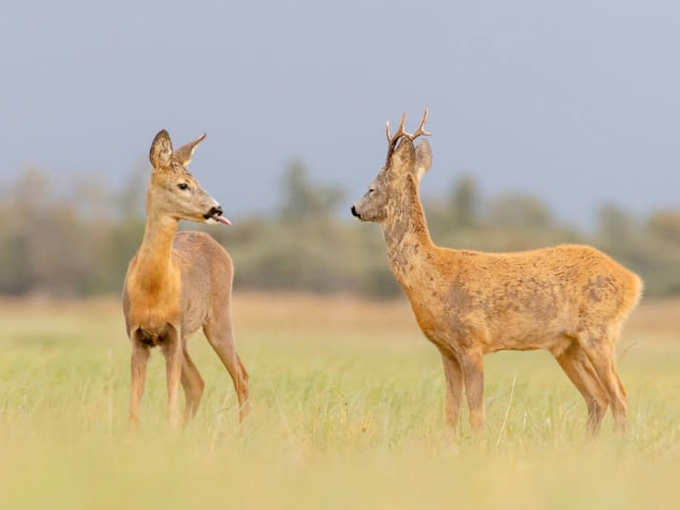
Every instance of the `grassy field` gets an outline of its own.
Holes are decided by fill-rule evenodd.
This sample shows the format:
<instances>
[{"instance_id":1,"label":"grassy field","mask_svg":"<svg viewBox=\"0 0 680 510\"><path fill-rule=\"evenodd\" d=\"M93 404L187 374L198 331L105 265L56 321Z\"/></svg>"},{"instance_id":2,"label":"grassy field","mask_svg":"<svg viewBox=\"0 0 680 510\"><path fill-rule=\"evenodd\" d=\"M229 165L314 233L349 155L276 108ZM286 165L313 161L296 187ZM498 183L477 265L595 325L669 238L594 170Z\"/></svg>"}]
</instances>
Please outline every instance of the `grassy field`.
<instances>
[{"instance_id":1,"label":"grassy field","mask_svg":"<svg viewBox=\"0 0 680 510\"><path fill-rule=\"evenodd\" d=\"M629 430L623 435L613 434L610 415L596 440L585 435L586 408L579 395L548 353L502 353L486 357L486 431L473 437L465 420L455 436L446 429L443 418L443 376L438 353L419 333L406 303L367 303L345 298L237 295L234 302L238 350L251 375L252 414L243 427L238 426L235 394L228 376L201 335L192 338L189 348L206 381L206 392L196 420L183 432L173 433L165 424L165 376L160 352L153 354L144 402L142 430L130 434L126 426L129 379L129 348L118 303L112 300L61 303L0 301L0 497L3 508L326 508L330 509L483 508L678 508L680 472L680 301L644 302L632 318L619 345L619 369L629 395Z\"/></svg>"}]
</instances>

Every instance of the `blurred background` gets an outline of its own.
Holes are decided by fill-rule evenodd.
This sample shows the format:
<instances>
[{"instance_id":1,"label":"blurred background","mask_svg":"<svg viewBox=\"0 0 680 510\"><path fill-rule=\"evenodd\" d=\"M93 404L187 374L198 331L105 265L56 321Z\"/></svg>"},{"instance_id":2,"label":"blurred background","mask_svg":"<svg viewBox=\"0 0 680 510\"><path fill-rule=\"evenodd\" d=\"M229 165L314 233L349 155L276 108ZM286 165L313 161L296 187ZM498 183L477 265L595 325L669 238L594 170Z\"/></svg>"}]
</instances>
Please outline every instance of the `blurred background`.
<instances>
[{"instance_id":1,"label":"blurred background","mask_svg":"<svg viewBox=\"0 0 680 510\"><path fill-rule=\"evenodd\" d=\"M224 1L103 2L64 0L57 2L4 2L0 11L0 403L0 493L7 508L271 508L309 509L503 508L675 508L680 467L680 143L679 2L656 0L414 2L388 1ZM427 104L434 159L420 189L433 239L442 246L478 250L522 250L567 242L593 244L643 276L647 293L618 341L617 365L629 397L627 434L613 434L609 414L596 441L585 436L587 410L582 397L547 352L505 352L485 357L486 429L473 436L464 410L456 433L444 425L444 378L438 351L423 337L389 269L380 228L351 219L349 208L374 179L385 158L384 122L406 114L413 130ZM208 136L195 155L191 171L221 204L233 227L182 224L182 228L207 230L232 253L237 268L233 306L238 353L250 375L251 416L239 427L232 382L209 344L196 335L188 347L207 384L197 418L178 436L166 427L165 365L158 352L151 357L140 431L132 435L127 426L130 348L125 333L119 298L127 264L142 240L150 142L160 129L169 130L176 148L206 131Z\"/></svg>"},{"instance_id":2,"label":"blurred background","mask_svg":"<svg viewBox=\"0 0 680 510\"><path fill-rule=\"evenodd\" d=\"M579 1L556 5L538 1L432 2L134 2L127 0L105 4L67 0L57 3L14 2L3 7L0 24L3 79L0 88L0 295L86 296L119 293L127 263L142 238L149 143L158 129L169 129L176 147L206 131L209 135L193 160L193 172L234 222L234 227L209 230L235 256L237 289L339 292L378 297L399 295L385 261L382 237L375 226L351 220L348 209L378 172L385 156L384 120L397 121L404 110L412 127L429 104L434 163L421 188L434 241L444 246L481 250L518 250L565 242L590 242L643 275L648 296L680 294L680 154L677 147L680 113L680 71L674 63L680 40L680 8L675 2Z\"/></svg>"}]
</instances>

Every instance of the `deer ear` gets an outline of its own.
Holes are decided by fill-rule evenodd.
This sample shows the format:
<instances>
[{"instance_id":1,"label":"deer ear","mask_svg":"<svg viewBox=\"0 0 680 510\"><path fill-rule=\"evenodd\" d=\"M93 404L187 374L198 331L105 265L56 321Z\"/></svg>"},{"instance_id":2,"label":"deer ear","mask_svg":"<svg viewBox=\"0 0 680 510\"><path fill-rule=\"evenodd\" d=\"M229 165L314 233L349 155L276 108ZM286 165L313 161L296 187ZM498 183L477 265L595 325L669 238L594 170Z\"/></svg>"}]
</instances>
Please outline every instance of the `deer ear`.
<instances>
[{"instance_id":1,"label":"deer ear","mask_svg":"<svg viewBox=\"0 0 680 510\"><path fill-rule=\"evenodd\" d=\"M166 130L162 130L154 137L149 154L150 162L154 169L166 168L169 164L173 152L172 143L169 135Z\"/></svg>"},{"instance_id":2,"label":"deer ear","mask_svg":"<svg viewBox=\"0 0 680 510\"><path fill-rule=\"evenodd\" d=\"M415 161L415 153L413 143L409 138L403 137L399 142L399 144L392 155L390 161L390 168L394 170L401 171L405 170L409 172L412 168Z\"/></svg>"},{"instance_id":3,"label":"deer ear","mask_svg":"<svg viewBox=\"0 0 680 510\"><path fill-rule=\"evenodd\" d=\"M415 150L415 177L419 183L426 172L430 170L432 159L432 154L430 145L427 140L421 140Z\"/></svg>"},{"instance_id":4,"label":"deer ear","mask_svg":"<svg viewBox=\"0 0 680 510\"><path fill-rule=\"evenodd\" d=\"M181 163L184 167L188 166L198 145L207 137L205 133L193 141L181 147L174 152L174 156L177 161Z\"/></svg>"}]
</instances>

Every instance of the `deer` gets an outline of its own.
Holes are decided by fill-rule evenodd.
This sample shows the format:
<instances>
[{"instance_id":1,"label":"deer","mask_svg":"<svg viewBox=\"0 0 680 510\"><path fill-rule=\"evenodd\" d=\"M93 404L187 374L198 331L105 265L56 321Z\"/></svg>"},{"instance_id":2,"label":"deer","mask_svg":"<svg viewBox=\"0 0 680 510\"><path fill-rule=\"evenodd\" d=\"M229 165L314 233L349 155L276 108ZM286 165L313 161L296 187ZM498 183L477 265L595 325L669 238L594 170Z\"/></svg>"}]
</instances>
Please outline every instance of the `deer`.
<instances>
[{"instance_id":1,"label":"deer","mask_svg":"<svg viewBox=\"0 0 680 510\"><path fill-rule=\"evenodd\" d=\"M168 420L174 428L180 423L179 386L183 386L185 397L184 425L195 416L206 384L187 351L187 338L201 328L232 379L239 404L239 420L243 421L248 412L248 374L235 349L231 307L234 268L230 254L209 235L203 232L177 231L180 220L209 224L230 224L218 202L207 193L187 168L198 146L206 138L205 134L174 151L168 131L162 129L153 140L149 154L152 169L146 197L146 224L141 245L128 266L122 297L126 331L132 345L129 424L139 426L141 402L144 390L147 364L151 349L158 346L165 357L168 400Z\"/></svg>"},{"instance_id":2,"label":"deer","mask_svg":"<svg viewBox=\"0 0 680 510\"><path fill-rule=\"evenodd\" d=\"M473 433L482 430L485 418L483 399L484 380L483 355L503 350L549 350L585 401L588 414L587 429L595 434L610 405L616 429L625 429L627 406L626 392L616 369L615 345L625 321L640 299L643 283L640 277L597 249L586 245L561 245L528 251L498 253L452 249L438 246L432 241L420 197L419 183L431 166L432 154L430 145L423 137L415 147L414 142L418 137L431 135L424 127L430 111L427 107L417 130L411 134L405 130L405 113L396 134L392 135L389 121L385 124L388 147L386 161L364 195L351 208L352 215L364 222L374 222L380 225L387 248L387 259L396 280L408 299L418 325L424 335L440 352L444 371L446 392L445 419L455 432L459 421L459 412L464 388L469 411L469 421Z\"/></svg>"}]
</instances>

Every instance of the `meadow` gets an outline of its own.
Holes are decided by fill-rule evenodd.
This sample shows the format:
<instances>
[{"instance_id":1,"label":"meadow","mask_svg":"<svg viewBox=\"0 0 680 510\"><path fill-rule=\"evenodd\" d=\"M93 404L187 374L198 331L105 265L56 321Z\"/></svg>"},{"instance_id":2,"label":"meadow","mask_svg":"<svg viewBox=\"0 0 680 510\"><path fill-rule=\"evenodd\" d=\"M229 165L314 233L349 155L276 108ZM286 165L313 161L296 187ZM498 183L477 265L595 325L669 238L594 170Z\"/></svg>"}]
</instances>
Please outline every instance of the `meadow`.
<instances>
[{"instance_id":1,"label":"meadow","mask_svg":"<svg viewBox=\"0 0 680 510\"><path fill-rule=\"evenodd\" d=\"M174 432L166 425L165 373L161 352L152 354L139 432L128 431L129 348L119 304L114 298L80 301L0 300L0 496L3 508L279 508L283 509L534 508L678 508L680 471L680 300L644 301L629 321L619 345L618 364L629 398L629 426L624 434L613 433L609 414L598 437L592 439L585 434L586 410L582 399L550 355L544 352L495 354L486 357L486 429L480 436L471 434L464 409L460 429L454 434L443 424L444 387L440 356L419 332L406 301L375 302L346 297L236 293L234 302L237 348L250 374L252 410L248 420L239 427L233 383L201 334L191 339L189 349L207 384L197 418L184 431Z\"/></svg>"}]
</instances>

